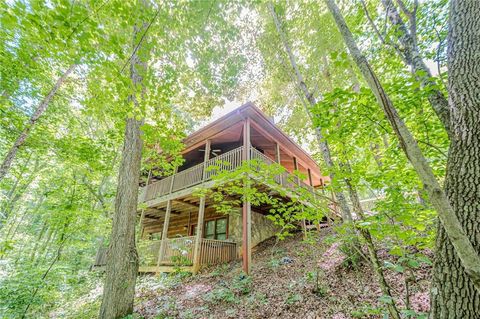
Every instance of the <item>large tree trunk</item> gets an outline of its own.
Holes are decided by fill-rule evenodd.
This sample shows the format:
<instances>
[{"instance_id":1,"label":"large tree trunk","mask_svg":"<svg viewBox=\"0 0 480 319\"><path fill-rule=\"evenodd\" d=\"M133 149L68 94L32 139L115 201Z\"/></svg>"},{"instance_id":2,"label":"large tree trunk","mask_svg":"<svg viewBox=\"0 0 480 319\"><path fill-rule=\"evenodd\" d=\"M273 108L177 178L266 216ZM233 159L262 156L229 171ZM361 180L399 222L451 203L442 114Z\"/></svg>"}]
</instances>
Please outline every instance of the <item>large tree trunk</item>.
<instances>
[{"instance_id":1,"label":"large tree trunk","mask_svg":"<svg viewBox=\"0 0 480 319\"><path fill-rule=\"evenodd\" d=\"M480 1L451 1L448 41L449 105L452 116L452 134L447 169L445 189L451 204L477 253L480 253L480 88L479 83L480 73ZM480 318L480 293L475 289L474 284L465 271L453 245L444 227L439 223L436 244L436 257L434 267L434 276L432 294L432 312L434 318Z\"/></svg>"},{"instance_id":2,"label":"large tree trunk","mask_svg":"<svg viewBox=\"0 0 480 319\"><path fill-rule=\"evenodd\" d=\"M30 132L37 122L39 118L43 115L58 90L62 85L71 72L75 69L76 65L77 64L73 64L62 74L53 87L47 95L38 106L34 113L33 113L26 126L14 143L5 157L0 167L0 181L4 178L12 164L15 158L18 151L22 146L25 142Z\"/></svg>"},{"instance_id":3,"label":"large tree trunk","mask_svg":"<svg viewBox=\"0 0 480 319\"><path fill-rule=\"evenodd\" d=\"M361 72L376 98L399 141L401 147L423 184L431 202L436 211L448 237L454 247L453 251L458 257L466 273L476 289L480 290L480 257L470 237L473 225L478 228L478 220L473 221L469 228L464 228L452 207L445 193L436 179L432 170L414 138L399 115L397 111L365 57L361 53L341 13L333 0L325 0L329 9L333 16L353 59ZM473 89L477 82L467 83L463 82L458 84L462 91L470 93L472 98L477 94ZM455 132L466 144L473 147L478 147L478 140L465 138L465 131ZM475 107L478 113L478 99L474 108L471 103L462 110L467 116L475 115ZM459 72L463 72L465 77L465 68L478 69L479 65L464 65L464 61L460 61L462 68ZM469 167L462 164L464 170L474 174L478 168ZM478 193L470 193L469 202L461 204L468 206ZM467 41L466 46L477 44L472 35ZM478 174L471 176L471 183L478 183ZM478 153L470 151L467 156L478 157ZM478 30L468 25L470 32L478 32ZM468 131L468 125L465 129L466 120L464 120L463 125L459 123L461 127ZM478 74L474 73L469 80L476 80ZM476 53L470 52L470 58L474 59ZM478 7L480 2L472 2ZM459 99L466 98L462 94ZM465 14L464 10L458 15ZM473 120L474 116L467 119ZM470 24L465 21L465 25ZM474 14L480 12L477 10Z\"/></svg>"},{"instance_id":4,"label":"large tree trunk","mask_svg":"<svg viewBox=\"0 0 480 319\"><path fill-rule=\"evenodd\" d=\"M141 136L141 127L144 121L133 118L127 118L121 164L120 164L113 222L109 248L107 254L106 275L102 301L99 318L104 319L113 319L122 318L132 313L134 301L136 279L139 265L135 242L135 224L137 212L138 192L141 164L141 157L143 144ZM134 26L133 39L133 53L130 61L130 71L133 90L142 86L143 76L146 70L146 61L141 61L138 53L141 48L141 42L147 27L146 23L139 22ZM134 91L129 98L134 108L139 108L137 95Z\"/></svg>"},{"instance_id":5,"label":"large tree trunk","mask_svg":"<svg viewBox=\"0 0 480 319\"><path fill-rule=\"evenodd\" d=\"M100 317L104 319L111 319L122 318L132 313L136 279L138 270L138 258L135 243L135 224L138 194L142 144L140 133L141 122L129 117L126 126L122 160L120 165L114 215L109 247L107 255L106 275Z\"/></svg>"}]
</instances>

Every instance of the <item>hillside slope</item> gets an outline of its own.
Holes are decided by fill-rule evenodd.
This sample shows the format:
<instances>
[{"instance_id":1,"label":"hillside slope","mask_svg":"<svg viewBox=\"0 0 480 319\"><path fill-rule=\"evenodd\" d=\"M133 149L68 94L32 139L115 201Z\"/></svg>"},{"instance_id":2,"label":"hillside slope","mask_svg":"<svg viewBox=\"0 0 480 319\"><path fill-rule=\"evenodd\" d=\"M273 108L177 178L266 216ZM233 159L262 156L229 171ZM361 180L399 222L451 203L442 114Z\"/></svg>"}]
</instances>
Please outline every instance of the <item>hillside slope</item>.
<instances>
[{"instance_id":1,"label":"hillside slope","mask_svg":"<svg viewBox=\"0 0 480 319\"><path fill-rule=\"evenodd\" d=\"M329 244L330 230L325 229L310 243L303 242L300 233L286 240L275 243L275 239L271 239L259 245L253 255L253 264L251 276L243 275L240 262L207 269L197 276L184 278L180 281L174 280L165 285L166 279L153 276L143 276L138 286L135 310L136 314L146 318L336 318L383 318L383 313L381 293L372 269L365 264L353 269L345 268L342 264L343 259L337 244ZM415 280L410 286L410 301L413 309L418 312L428 311L429 266L423 266L415 272ZM403 299L396 302L404 309L405 283L403 274L387 271L387 279L392 285L394 294ZM386 258L386 252L380 252Z\"/></svg>"}]
</instances>

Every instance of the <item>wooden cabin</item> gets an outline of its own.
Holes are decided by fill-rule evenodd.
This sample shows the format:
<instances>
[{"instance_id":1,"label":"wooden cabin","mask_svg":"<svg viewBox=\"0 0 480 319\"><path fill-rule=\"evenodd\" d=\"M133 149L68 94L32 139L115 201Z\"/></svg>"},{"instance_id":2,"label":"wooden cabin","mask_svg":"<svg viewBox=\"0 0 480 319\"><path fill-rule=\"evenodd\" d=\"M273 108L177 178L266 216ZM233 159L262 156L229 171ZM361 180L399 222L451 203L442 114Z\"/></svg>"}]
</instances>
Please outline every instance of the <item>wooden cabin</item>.
<instances>
[{"instance_id":1,"label":"wooden cabin","mask_svg":"<svg viewBox=\"0 0 480 319\"><path fill-rule=\"evenodd\" d=\"M198 187L216 187L211 175L216 173L205 169L211 165L219 162L228 163L223 169L234 170L245 160L258 159L268 164L278 162L290 173L300 171L306 178L302 182L298 177L294 185L287 182L287 176L279 177L277 181L279 185L291 189L301 187L313 192L325 182L318 165L305 151L284 133L263 113L251 103L247 103L190 135L183 140L185 147L181 154L185 160L172 176L151 176L147 184L141 188L139 200L142 204L141 218L142 238L139 244L140 272L155 272L168 271L174 265L179 265L195 273L204 265L209 265L231 261L241 257L243 261L243 267L246 274L250 271L252 247L272 236L278 231L274 224L266 217L268 210L261 207L253 207L246 201L239 207L237 213L223 214L217 213L212 206L212 200L206 196L199 197L194 194ZM264 185L264 189L268 192L268 185Z\"/></svg>"}]
</instances>

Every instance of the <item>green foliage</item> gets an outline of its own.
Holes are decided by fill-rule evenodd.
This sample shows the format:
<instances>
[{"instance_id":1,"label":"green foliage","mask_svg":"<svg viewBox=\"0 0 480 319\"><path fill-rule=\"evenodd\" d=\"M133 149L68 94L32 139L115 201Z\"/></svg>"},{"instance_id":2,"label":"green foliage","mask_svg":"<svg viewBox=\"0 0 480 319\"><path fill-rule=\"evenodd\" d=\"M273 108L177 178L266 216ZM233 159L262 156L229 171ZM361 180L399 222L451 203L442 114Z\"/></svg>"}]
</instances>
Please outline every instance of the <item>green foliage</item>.
<instances>
[{"instance_id":1,"label":"green foliage","mask_svg":"<svg viewBox=\"0 0 480 319\"><path fill-rule=\"evenodd\" d=\"M181 141L197 122L210 115L214 107L224 103L224 97L231 94L239 80L237 75L245 61L237 47L240 37L235 10L240 4L174 1L139 12L135 2L114 0L101 3L63 0L51 2L32 0L1 2L0 7L0 66L0 137L0 155L2 159L59 76L75 62L78 66L60 88L45 112L30 132L24 145L19 151L11 169L0 185L0 256L8 271L0 274L0 280L6 282L1 293L10 293L9 286L18 289L18 301L2 299L0 308L15 317L30 303L28 315L39 312L46 317L55 297L61 300L66 288L81 291L83 283L65 279L87 271L91 267L98 246L107 247L116 186L116 180L126 118L145 119L142 128L144 149L142 169L145 175L162 176L170 173L184 161L178 154L183 147ZM137 45L139 40L131 38L133 27L138 17L152 23L138 53L150 66L141 74L145 87L137 107L133 107L132 98L139 90L131 85L128 66L132 53L132 39ZM57 268L67 269L68 276L56 277ZM30 272L29 281L22 281L19 272ZM53 261L53 269L43 279L44 271ZM32 271L23 270L20 265L29 265ZM55 261L55 253L60 250L60 257ZM38 287L34 297L33 290Z\"/></svg>"},{"instance_id":2,"label":"green foliage","mask_svg":"<svg viewBox=\"0 0 480 319\"><path fill-rule=\"evenodd\" d=\"M421 312L417 312L413 310L409 309L405 309L401 311L401 314L406 318L412 318L423 319L427 319L429 314Z\"/></svg>"},{"instance_id":3,"label":"green foliage","mask_svg":"<svg viewBox=\"0 0 480 319\"><path fill-rule=\"evenodd\" d=\"M206 300L210 302L218 302L233 303L238 302L238 300L234 293L231 289L225 288L220 288L212 291L208 293L205 297Z\"/></svg>"},{"instance_id":4,"label":"green foliage","mask_svg":"<svg viewBox=\"0 0 480 319\"><path fill-rule=\"evenodd\" d=\"M303 300L302 296L299 294L294 293L290 293L289 295L288 293L286 300L285 298L285 303L289 305L296 304L294 303L301 302Z\"/></svg>"},{"instance_id":5,"label":"green foliage","mask_svg":"<svg viewBox=\"0 0 480 319\"><path fill-rule=\"evenodd\" d=\"M182 139L211 114L215 107L229 101L254 99L283 130L311 152L321 165L323 175L334 173L336 177L315 197L301 187L293 190L291 203L280 200L289 191L275 182L286 171L281 165L252 161L232 172L220 170L220 162L207 169L217 171L215 191L199 190L198 194L211 197L217 211L233 215L243 200L249 200L253 206L271 206L268 217L279 229L277 236L282 239L290 235L301 220L318 222L330 213L328 197L331 191L346 190L343 180L348 179L363 199L376 199L362 202L366 217L355 221L355 226L366 229L396 259L383 266L394 271L405 272L430 262L421 252L433 248L436 216L415 173L402 152L372 94L359 77L334 23L321 2L278 1L274 4L306 85L317 101L308 118L302 93L294 82L288 59L266 6L261 2L173 1L139 12L135 2L114 0L105 2L60 0L48 1L29 0L25 1L5 1L0 4L0 156L4 157L58 77L73 64L79 65L60 89L22 146L8 174L0 183L0 256L3 269L0 273L0 316L18 318L28 306L27 317L36 314L44 317L66 299L75 299L100 278L88 273L98 247L107 247L116 190L116 180L126 118L145 119L142 128L143 149L142 178L167 176L181 164ZM383 45L358 3L342 3L349 12L347 22L407 125L417 140L439 180L444 180L449 143L445 132L429 104L427 94L434 88L445 92L446 66L447 0L419 1L416 20L419 50L424 59L438 63L432 84L422 88L415 75L410 73L392 45ZM141 74L145 86L136 108L131 97L140 91L131 85L128 64L138 39L131 39L133 26L139 17L152 22L139 53L148 63L147 71ZM397 30L384 22L385 13L378 0L366 1L371 17L388 43L396 43ZM335 166L326 170L313 133L318 126L329 143ZM228 301L246 293L250 284L237 282L211 298ZM347 229L339 227L334 241L342 241L341 249L350 246L355 239ZM366 306L352 316L377 315L382 311ZM84 318L96 316L98 300L84 312ZM297 173L285 181L292 184L302 174ZM266 183L272 191L266 194L259 186ZM174 262L180 266L187 262L181 255ZM287 303L298 303L297 297L288 295ZM422 316L404 309L405 317ZM273 256L270 267L278 267L278 258ZM347 262L357 265L352 256Z\"/></svg>"},{"instance_id":6,"label":"green foliage","mask_svg":"<svg viewBox=\"0 0 480 319\"><path fill-rule=\"evenodd\" d=\"M227 273L230 267L228 263L223 263L225 264L221 264L215 267L215 269L211 272L211 276L213 277L217 277L223 275Z\"/></svg>"},{"instance_id":7,"label":"green foliage","mask_svg":"<svg viewBox=\"0 0 480 319\"><path fill-rule=\"evenodd\" d=\"M278 177L287 176L284 182L288 185L295 185L297 178L304 179L298 172L288 176L284 167L275 163L268 164L256 159L248 161L243 161L241 165L234 170L225 169L221 162L206 168L210 171L216 171L212 178L216 187L196 190L196 196L207 196L213 200L213 207L219 212L226 214L234 214L239 206L245 201L249 201L253 208L263 206L271 207L266 217L276 225L279 230L276 234L280 240L292 235L292 231L297 229L299 221L307 220L317 222L321 220L328 212L325 198L320 194L314 194L305 188L297 186L293 188L286 187L278 183ZM267 193L260 186L267 185L271 190ZM281 198L286 196L287 192L292 201L285 201Z\"/></svg>"},{"instance_id":8,"label":"green foliage","mask_svg":"<svg viewBox=\"0 0 480 319\"><path fill-rule=\"evenodd\" d=\"M222 287L217 288L213 290L205 295L205 300L212 303L216 302L235 303L240 302L240 298L251 293L252 287L252 278L241 274L240 276L234 278L231 282L227 283Z\"/></svg>"},{"instance_id":9,"label":"green foliage","mask_svg":"<svg viewBox=\"0 0 480 319\"><path fill-rule=\"evenodd\" d=\"M271 258L269 262L268 261L268 266L273 269L277 269L281 264L280 259L276 258Z\"/></svg>"},{"instance_id":10,"label":"green foliage","mask_svg":"<svg viewBox=\"0 0 480 319\"><path fill-rule=\"evenodd\" d=\"M363 305L357 309L351 312L351 316L354 318L364 318L368 316L380 315L384 314L387 316L384 309L370 305L371 304L365 304Z\"/></svg>"},{"instance_id":11,"label":"green foliage","mask_svg":"<svg viewBox=\"0 0 480 319\"><path fill-rule=\"evenodd\" d=\"M329 288L326 284L326 279L325 275L321 269L315 269L317 270L306 272L305 277L306 281L313 285L312 286L312 292L316 295L321 298L326 296L329 292Z\"/></svg>"}]
</instances>

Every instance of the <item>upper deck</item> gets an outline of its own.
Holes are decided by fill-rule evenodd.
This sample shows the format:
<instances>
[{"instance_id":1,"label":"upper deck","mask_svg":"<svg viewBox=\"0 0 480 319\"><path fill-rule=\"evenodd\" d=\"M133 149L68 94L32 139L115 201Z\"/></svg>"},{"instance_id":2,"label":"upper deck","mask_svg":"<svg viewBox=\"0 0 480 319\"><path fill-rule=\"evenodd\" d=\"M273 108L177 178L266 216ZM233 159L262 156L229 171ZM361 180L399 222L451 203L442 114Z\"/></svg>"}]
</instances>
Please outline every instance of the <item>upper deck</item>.
<instances>
[{"instance_id":1,"label":"upper deck","mask_svg":"<svg viewBox=\"0 0 480 319\"><path fill-rule=\"evenodd\" d=\"M195 132L183 140L185 147L182 153L184 162L173 175L165 176L151 176L149 184L141 188L139 201L145 204L147 208L159 208L163 202L191 195L200 184L207 188L215 185L211 178L218 172L214 170L206 169L213 165L218 166L222 170L232 171L239 167L244 160L256 159L268 164L277 163L284 167L287 172L274 178L277 183L293 192L299 186L312 192L316 188L321 187L328 178L323 176L318 165L299 145L294 142L257 108L252 103L248 103ZM300 172L306 179L295 178L291 179L291 174L295 172Z\"/></svg>"},{"instance_id":2,"label":"upper deck","mask_svg":"<svg viewBox=\"0 0 480 319\"><path fill-rule=\"evenodd\" d=\"M152 207L163 202L190 194L194 191L195 187L201 185L207 188L214 185L212 179L218 172L218 170L225 171L233 171L242 165L242 155L244 151L244 146L240 146L223 154L170 176L141 188L141 194L138 201L145 203L147 207ZM308 184L289 173L286 172L275 177L275 182L279 185L291 190L293 192L296 188L301 187L313 193L315 190L313 186ZM251 160L258 160L266 164L272 164L275 162L258 150L251 146L249 151ZM213 165L215 169L208 170Z\"/></svg>"}]
</instances>

